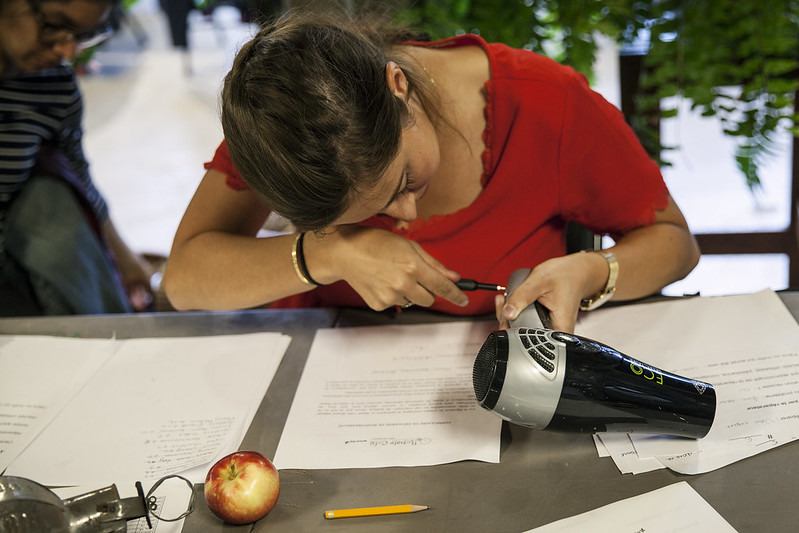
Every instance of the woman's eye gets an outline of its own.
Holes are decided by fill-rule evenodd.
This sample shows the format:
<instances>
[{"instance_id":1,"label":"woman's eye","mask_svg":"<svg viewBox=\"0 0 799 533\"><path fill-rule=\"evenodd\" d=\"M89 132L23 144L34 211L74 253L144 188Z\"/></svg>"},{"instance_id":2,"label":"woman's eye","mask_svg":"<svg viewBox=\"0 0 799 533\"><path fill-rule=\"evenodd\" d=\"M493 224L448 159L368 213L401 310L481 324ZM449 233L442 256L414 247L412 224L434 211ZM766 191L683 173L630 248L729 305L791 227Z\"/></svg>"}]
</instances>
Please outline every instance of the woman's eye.
<instances>
[{"instance_id":1,"label":"woman's eye","mask_svg":"<svg viewBox=\"0 0 799 533\"><path fill-rule=\"evenodd\" d=\"M406 180L405 185L402 190L398 191L392 200L392 202L395 201L401 197L415 191L413 180L409 176Z\"/></svg>"},{"instance_id":2,"label":"woman's eye","mask_svg":"<svg viewBox=\"0 0 799 533\"><path fill-rule=\"evenodd\" d=\"M403 195L416 190L414 186L414 181L409 175L408 177L405 186L401 192Z\"/></svg>"}]
</instances>

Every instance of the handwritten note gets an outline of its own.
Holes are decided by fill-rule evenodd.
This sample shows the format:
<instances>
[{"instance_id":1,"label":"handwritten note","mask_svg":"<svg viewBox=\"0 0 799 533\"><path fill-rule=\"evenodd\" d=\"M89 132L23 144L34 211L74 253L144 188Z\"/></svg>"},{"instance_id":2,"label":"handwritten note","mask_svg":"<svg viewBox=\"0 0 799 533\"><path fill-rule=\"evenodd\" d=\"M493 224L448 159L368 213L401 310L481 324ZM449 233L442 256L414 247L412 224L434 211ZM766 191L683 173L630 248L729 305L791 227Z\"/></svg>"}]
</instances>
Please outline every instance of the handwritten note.
<instances>
[{"instance_id":1,"label":"handwritten note","mask_svg":"<svg viewBox=\"0 0 799 533\"><path fill-rule=\"evenodd\" d=\"M467 459L498 462L501 419L479 407L475 401L471 374L475 356L495 323L468 323L326 329L317 332L275 456L275 464L280 468L338 468L431 465Z\"/></svg>"},{"instance_id":2,"label":"handwritten note","mask_svg":"<svg viewBox=\"0 0 799 533\"><path fill-rule=\"evenodd\" d=\"M210 462L225 443L227 437L231 432L236 422L236 416L223 416L212 418L176 419L165 420L158 428L144 428L140 433L144 446L144 459L145 467L143 477L147 479L157 479L164 472L172 473L184 471Z\"/></svg>"},{"instance_id":3,"label":"handwritten note","mask_svg":"<svg viewBox=\"0 0 799 533\"><path fill-rule=\"evenodd\" d=\"M34 442L11 463L6 473L30 478L46 485L94 485L104 483L155 479L207 463L237 449L267 389L289 343L290 338L275 332L244 335L114 341L110 359L86 384ZM203 481L204 472L195 468L191 472L192 481ZM64 345L82 341L62 338Z\"/></svg>"}]
</instances>

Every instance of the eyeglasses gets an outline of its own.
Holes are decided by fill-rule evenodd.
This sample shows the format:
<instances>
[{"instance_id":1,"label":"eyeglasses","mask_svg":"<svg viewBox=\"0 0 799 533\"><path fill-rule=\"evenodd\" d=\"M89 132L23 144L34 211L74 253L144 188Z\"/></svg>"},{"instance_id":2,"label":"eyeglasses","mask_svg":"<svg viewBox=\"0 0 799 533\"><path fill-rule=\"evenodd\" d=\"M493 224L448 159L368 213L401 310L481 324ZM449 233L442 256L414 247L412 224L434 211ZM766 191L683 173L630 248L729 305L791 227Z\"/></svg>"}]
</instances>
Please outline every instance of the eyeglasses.
<instances>
[{"instance_id":1,"label":"eyeglasses","mask_svg":"<svg viewBox=\"0 0 799 533\"><path fill-rule=\"evenodd\" d=\"M105 22L93 28L82 31L77 31L60 25L54 24L49 22L39 8L39 4L34 0L29 0L29 5L32 13L38 19L39 25L39 41L44 44L49 45L75 43L79 50L83 50L98 45L107 39L113 34L114 30L109 22Z\"/></svg>"}]
</instances>

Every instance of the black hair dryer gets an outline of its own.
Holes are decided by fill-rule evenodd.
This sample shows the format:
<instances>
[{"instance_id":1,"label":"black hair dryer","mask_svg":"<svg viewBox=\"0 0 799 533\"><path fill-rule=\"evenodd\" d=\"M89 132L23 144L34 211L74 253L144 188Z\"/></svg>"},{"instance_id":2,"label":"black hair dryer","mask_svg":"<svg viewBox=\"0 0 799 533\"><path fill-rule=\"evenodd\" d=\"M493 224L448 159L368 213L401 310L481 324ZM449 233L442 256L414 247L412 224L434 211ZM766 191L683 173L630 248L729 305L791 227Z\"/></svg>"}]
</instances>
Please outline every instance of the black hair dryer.
<instances>
[{"instance_id":1,"label":"black hair dryer","mask_svg":"<svg viewBox=\"0 0 799 533\"><path fill-rule=\"evenodd\" d=\"M473 367L474 392L480 405L512 423L535 428L575 432L614 432L668 434L702 439L710 430L715 416L716 396L712 385L669 373L627 356L608 346L580 336L538 328L513 328L491 333L479 351Z\"/></svg>"},{"instance_id":2,"label":"black hair dryer","mask_svg":"<svg viewBox=\"0 0 799 533\"><path fill-rule=\"evenodd\" d=\"M604 344L582 337L548 329L548 314L538 305L531 304L512 324L510 329L490 333L479 352L473 366L473 382L476 399L480 405L512 423L535 428L575 432L613 432L666 434L697 438L706 436L713 423L716 407L716 394L712 385L669 373L632 358ZM529 270L522 269L512 274L507 285L510 292L529 275Z\"/></svg>"}]
</instances>

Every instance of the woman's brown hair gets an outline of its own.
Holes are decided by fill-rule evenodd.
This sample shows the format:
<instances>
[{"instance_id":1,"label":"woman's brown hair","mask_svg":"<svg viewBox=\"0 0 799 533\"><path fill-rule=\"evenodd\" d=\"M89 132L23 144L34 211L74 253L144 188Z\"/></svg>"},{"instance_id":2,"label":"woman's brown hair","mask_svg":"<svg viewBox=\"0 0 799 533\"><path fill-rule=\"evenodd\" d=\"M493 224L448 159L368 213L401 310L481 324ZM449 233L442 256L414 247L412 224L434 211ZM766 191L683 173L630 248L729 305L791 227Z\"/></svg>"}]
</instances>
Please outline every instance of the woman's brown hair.
<instances>
[{"instance_id":1,"label":"woman's brown hair","mask_svg":"<svg viewBox=\"0 0 799 533\"><path fill-rule=\"evenodd\" d=\"M395 48L413 38L409 31L344 19L337 15L294 11L265 26L239 51L225 80L221 98L222 125L232 160L246 183L271 209L287 218L300 230L321 230L339 218L359 193L370 190L397 154L402 130L412 120L406 103L392 94L384 77L387 61L397 62L408 80L409 93L414 95L434 122L438 117L429 82L417 72L416 65Z\"/></svg>"}]
</instances>

